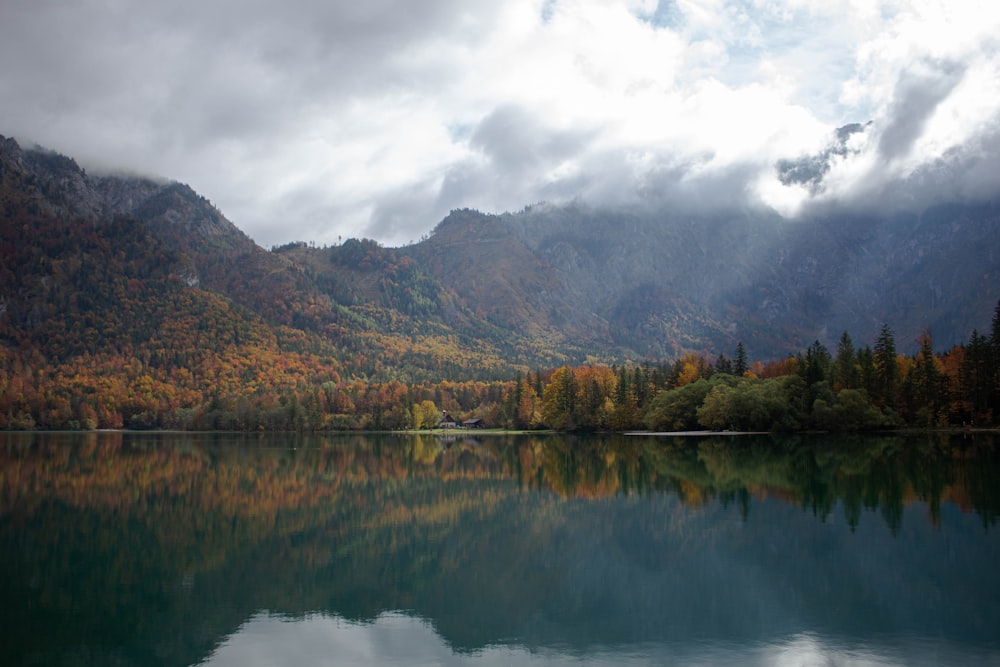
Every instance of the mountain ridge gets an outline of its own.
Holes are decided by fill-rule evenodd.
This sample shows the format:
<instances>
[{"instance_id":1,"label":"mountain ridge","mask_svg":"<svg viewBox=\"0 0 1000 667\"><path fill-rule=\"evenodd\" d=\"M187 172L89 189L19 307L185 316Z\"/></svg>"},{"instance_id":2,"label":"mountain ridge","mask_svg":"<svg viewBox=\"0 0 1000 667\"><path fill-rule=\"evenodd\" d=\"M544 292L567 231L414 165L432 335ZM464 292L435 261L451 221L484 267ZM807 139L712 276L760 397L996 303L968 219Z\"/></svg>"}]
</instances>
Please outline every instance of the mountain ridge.
<instances>
[{"instance_id":1,"label":"mountain ridge","mask_svg":"<svg viewBox=\"0 0 1000 667\"><path fill-rule=\"evenodd\" d=\"M51 218L97 221L119 218L135 219L173 254L168 272L189 287L206 289L232 300L275 326L289 326L329 339L331 330L354 337L361 319L372 333L391 320L399 335L414 337L432 327L472 349L491 338L490 351L514 365L602 360L613 362L672 359L689 352L718 355L743 341L753 358L776 358L819 340L831 346L843 330L862 340L873 340L882 323L893 322L905 350L927 329L946 345L960 341L970 329L986 329L985 317L995 300L1000 258L1000 208L995 201L944 204L918 212L887 215L831 213L793 221L763 209L699 215L677 210L606 210L579 203L527 207L519 213L485 214L468 208L451 212L426 238L413 245L390 249L364 239L320 249L300 242L265 251L187 184L143 178L88 174L70 158L39 149L21 149L12 138L0 140L0 191L8 213L28 211Z\"/></svg>"}]
</instances>

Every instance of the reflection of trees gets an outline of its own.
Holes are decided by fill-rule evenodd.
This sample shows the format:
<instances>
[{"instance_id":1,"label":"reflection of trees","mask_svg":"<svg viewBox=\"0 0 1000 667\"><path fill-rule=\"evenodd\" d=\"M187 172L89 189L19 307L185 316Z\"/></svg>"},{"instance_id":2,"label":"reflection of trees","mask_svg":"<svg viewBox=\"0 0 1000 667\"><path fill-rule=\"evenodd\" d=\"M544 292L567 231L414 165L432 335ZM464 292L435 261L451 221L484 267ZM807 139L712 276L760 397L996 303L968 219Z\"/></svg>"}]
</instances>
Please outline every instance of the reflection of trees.
<instances>
[{"instance_id":1,"label":"reflection of trees","mask_svg":"<svg viewBox=\"0 0 1000 667\"><path fill-rule=\"evenodd\" d=\"M121 650L159 664L193 664L200 661L218 638L231 632L251 613L259 608L320 609L329 605L334 584L314 585L301 577L332 577L340 562L379 563L398 573L402 602L445 561L465 561L478 544L472 539L456 543L450 534L457 522L480 522L519 495L501 455L505 441L439 443L432 439L287 436L254 437L226 435L89 433L84 435L0 434L0 584L0 619L10 631L3 651L8 664L55 664L64 660L56 648L88 647L97 662L119 663ZM354 592L344 613L378 614L386 608L381 592L367 603ZM368 582L372 591L386 587L368 566L350 584ZM164 646L163 637L185 638L168 642L172 654L151 659L150 647ZM59 626L61 644L52 644L37 628ZM231 601L222 614L213 605L219 598ZM450 553L427 547L453 542ZM398 525L414 529L397 534Z\"/></svg>"},{"instance_id":2,"label":"reflection of trees","mask_svg":"<svg viewBox=\"0 0 1000 667\"><path fill-rule=\"evenodd\" d=\"M995 522L1000 499L995 485L989 482L998 471L991 438L979 438L972 447L943 435L920 438L858 436L786 437L761 436L689 438L633 438L611 436L569 439L562 438L546 442L542 450L543 484L563 496L596 497L619 494L671 492L695 506L715 497L725 505L737 501L747 514L752 496L780 497L811 510L819 519L829 516L840 502L849 525L856 526L864 509L880 512L892 530L899 529L904 506L916 500L925 504L932 521L939 521L941 502L952 501L966 511L977 510L988 524Z\"/></svg>"},{"instance_id":3,"label":"reflection of trees","mask_svg":"<svg viewBox=\"0 0 1000 667\"><path fill-rule=\"evenodd\" d=\"M89 434L69 436L21 434L0 437L0 572L0 606L20 611L8 636L19 638L12 665L27 662L25 650L51 659L43 636L32 641L28 621L42 617L66 627L64 641L89 646L98 640L138 652L167 636L191 638L162 664L192 664L256 610L267 608L293 614L329 608L348 618L371 619L387 609L419 609L455 640L471 646L498 636L514 636L546 600L576 595L587 582L608 594L598 583L617 572L619 561L602 565L601 573L564 571L577 557L555 562L551 554L585 554L597 543L621 561L649 572L669 573L677 559L698 560L720 506L735 505L752 525L755 498L780 498L825 519L840 504L852 528L866 511L880 513L895 532L906 504L922 501L935 521L944 502L979 512L987 526L996 522L1000 496L995 480L1000 463L992 440L954 441L947 438L687 438L538 436L443 440L433 437L291 436ZM492 615L487 631L468 625L470 606L456 614L448 600L470 592L477 615ZM582 614L595 601L572 597ZM225 615L212 604L219 598L231 603ZM589 502L613 496L619 502Z\"/></svg>"},{"instance_id":4,"label":"reflection of trees","mask_svg":"<svg viewBox=\"0 0 1000 667\"><path fill-rule=\"evenodd\" d=\"M282 436L259 439L252 436L172 434L139 436L116 433L73 435L10 434L0 452L0 516L17 507L21 514L31 514L38 505L56 500L81 509L116 509L147 525L183 497L187 506L170 510L189 514L190 533L161 536L173 544L190 544L219 527L208 525L201 514L218 511L236 518L226 530L239 532L238 539L252 541L278 521L291 532L312 519L311 510L327 508L374 480L399 479L460 480L513 479L523 487L554 491L564 497L596 498L618 495L670 493L695 506L712 499L749 506L751 497L781 497L811 510L818 518L827 517L840 502L850 524L855 525L863 509L881 512L890 526L898 526L903 506L916 500L925 504L933 521L939 519L941 502L951 501L966 510L977 510L988 525L996 521L1000 500L993 476L999 465L991 436L969 441L941 436L738 437L674 438L607 436L523 436L441 439L430 436Z\"/></svg>"}]
</instances>

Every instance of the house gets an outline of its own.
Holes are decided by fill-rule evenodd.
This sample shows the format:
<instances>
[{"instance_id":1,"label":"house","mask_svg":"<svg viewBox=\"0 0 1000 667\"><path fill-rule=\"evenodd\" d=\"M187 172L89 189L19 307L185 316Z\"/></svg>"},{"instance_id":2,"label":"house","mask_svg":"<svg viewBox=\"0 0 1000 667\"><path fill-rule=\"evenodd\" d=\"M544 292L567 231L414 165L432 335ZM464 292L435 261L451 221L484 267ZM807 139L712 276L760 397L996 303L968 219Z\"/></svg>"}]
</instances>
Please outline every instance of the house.
<instances>
[{"instance_id":1,"label":"house","mask_svg":"<svg viewBox=\"0 0 1000 667\"><path fill-rule=\"evenodd\" d=\"M441 419L439 421L436 428L443 429L453 429L458 427L457 423L451 416L447 411L442 411Z\"/></svg>"},{"instance_id":2,"label":"house","mask_svg":"<svg viewBox=\"0 0 1000 667\"><path fill-rule=\"evenodd\" d=\"M485 428L485 424L482 419L470 419L466 420L462 423L462 427L466 429L478 429Z\"/></svg>"}]
</instances>

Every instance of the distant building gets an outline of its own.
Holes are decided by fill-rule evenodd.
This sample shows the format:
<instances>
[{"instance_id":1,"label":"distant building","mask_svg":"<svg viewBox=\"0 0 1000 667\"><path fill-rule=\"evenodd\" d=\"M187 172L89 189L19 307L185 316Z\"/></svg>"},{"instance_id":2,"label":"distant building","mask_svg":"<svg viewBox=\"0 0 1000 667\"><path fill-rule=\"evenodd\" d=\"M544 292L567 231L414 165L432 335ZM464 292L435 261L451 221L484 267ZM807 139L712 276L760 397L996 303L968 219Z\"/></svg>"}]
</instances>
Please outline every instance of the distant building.
<instances>
[{"instance_id":1,"label":"distant building","mask_svg":"<svg viewBox=\"0 0 1000 667\"><path fill-rule=\"evenodd\" d=\"M482 419L472 419L466 420L462 423L462 427L468 429L478 429L485 428L485 424Z\"/></svg>"},{"instance_id":2,"label":"distant building","mask_svg":"<svg viewBox=\"0 0 1000 667\"><path fill-rule=\"evenodd\" d=\"M453 429L458 427L457 423L451 416L447 411L442 411L441 419L439 421L436 428L443 429Z\"/></svg>"}]
</instances>

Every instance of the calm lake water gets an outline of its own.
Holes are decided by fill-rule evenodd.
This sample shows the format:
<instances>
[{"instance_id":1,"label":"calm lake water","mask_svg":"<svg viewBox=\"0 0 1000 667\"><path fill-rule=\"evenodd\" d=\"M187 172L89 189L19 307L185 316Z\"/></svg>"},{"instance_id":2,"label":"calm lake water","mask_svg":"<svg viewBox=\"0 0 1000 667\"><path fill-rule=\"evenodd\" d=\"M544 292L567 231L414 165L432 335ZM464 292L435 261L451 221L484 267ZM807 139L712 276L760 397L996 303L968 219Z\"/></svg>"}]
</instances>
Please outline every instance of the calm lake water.
<instances>
[{"instance_id":1,"label":"calm lake water","mask_svg":"<svg viewBox=\"0 0 1000 667\"><path fill-rule=\"evenodd\" d=\"M327 437L93 433L89 434L0 434L0 659L4 665L642 665L1000 665L1000 442L991 436L827 438L709 437L705 438L497 436L442 439L427 436Z\"/></svg>"}]
</instances>

